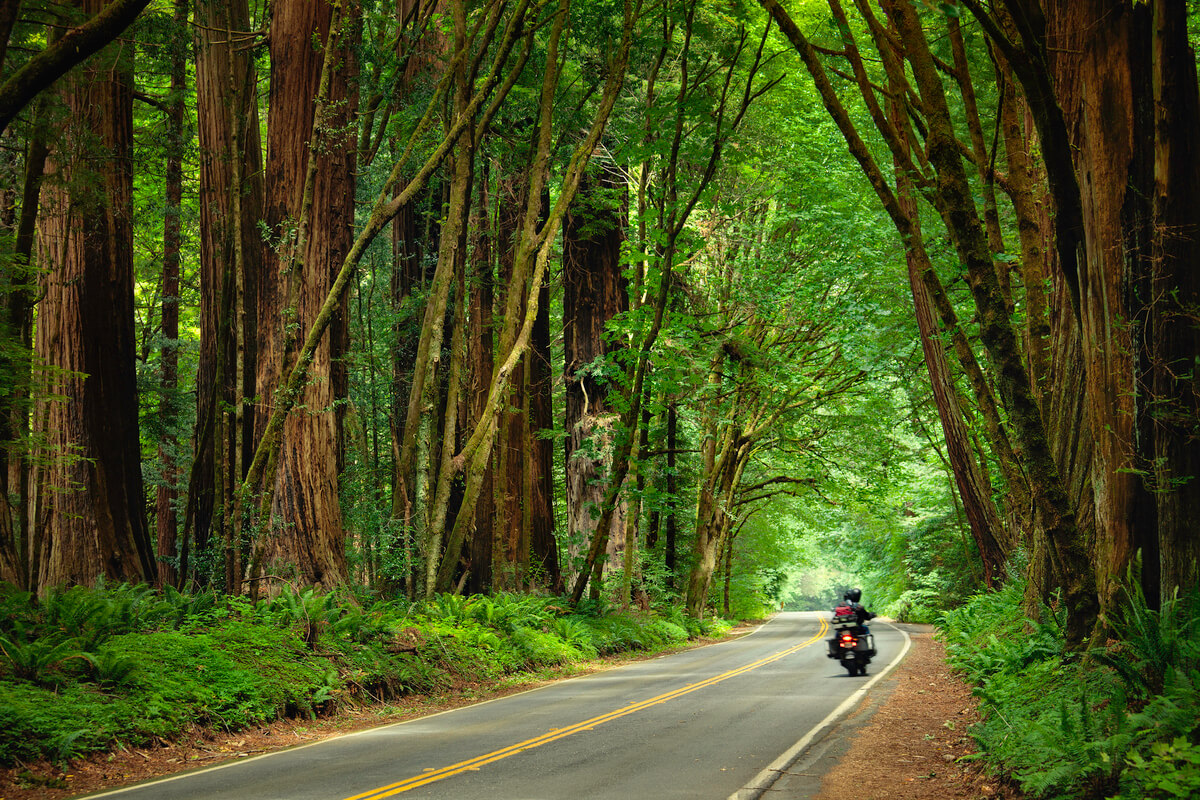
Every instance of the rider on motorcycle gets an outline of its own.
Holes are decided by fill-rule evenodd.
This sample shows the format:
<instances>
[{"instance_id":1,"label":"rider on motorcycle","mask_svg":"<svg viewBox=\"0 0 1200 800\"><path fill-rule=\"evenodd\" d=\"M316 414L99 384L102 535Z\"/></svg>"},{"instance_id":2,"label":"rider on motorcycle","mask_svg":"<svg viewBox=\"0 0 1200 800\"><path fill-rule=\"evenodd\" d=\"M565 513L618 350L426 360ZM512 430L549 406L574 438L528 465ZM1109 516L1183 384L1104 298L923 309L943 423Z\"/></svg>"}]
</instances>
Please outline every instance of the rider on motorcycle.
<instances>
[{"instance_id":1,"label":"rider on motorcycle","mask_svg":"<svg viewBox=\"0 0 1200 800\"><path fill-rule=\"evenodd\" d=\"M870 632L866 623L877 615L866 610L864 606L860 603L862 593L860 588L853 588L844 593L844 599L848 601L856 616L858 632L865 634Z\"/></svg>"}]
</instances>

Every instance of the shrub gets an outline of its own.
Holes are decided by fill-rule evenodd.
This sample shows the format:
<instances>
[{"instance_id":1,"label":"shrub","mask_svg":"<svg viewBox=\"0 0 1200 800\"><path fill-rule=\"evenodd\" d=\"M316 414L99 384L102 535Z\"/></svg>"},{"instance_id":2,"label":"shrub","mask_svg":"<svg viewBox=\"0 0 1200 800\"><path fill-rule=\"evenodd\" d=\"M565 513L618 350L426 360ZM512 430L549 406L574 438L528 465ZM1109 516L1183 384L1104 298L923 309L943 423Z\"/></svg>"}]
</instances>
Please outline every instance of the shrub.
<instances>
[{"instance_id":1,"label":"shrub","mask_svg":"<svg viewBox=\"0 0 1200 800\"><path fill-rule=\"evenodd\" d=\"M1145 755L1135 752L1128 755L1126 772L1121 781L1122 790L1115 800L1152 800L1172 798L1187 800L1200 796L1200 745L1194 744L1185 737L1179 736L1170 741L1160 741L1152 744Z\"/></svg>"},{"instance_id":2,"label":"shrub","mask_svg":"<svg viewBox=\"0 0 1200 800\"><path fill-rule=\"evenodd\" d=\"M511 637L516 648L524 657L528 664L538 666L547 666L580 659L580 653L555 634L543 632L529 627L519 626L512 631Z\"/></svg>"},{"instance_id":3,"label":"shrub","mask_svg":"<svg viewBox=\"0 0 1200 800\"><path fill-rule=\"evenodd\" d=\"M17 679L43 684L53 684L65 679L61 669L69 660L83 657L76 641L72 639L23 638L19 633L12 638L0 637L0 663L5 673Z\"/></svg>"},{"instance_id":4,"label":"shrub","mask_svg":"<svg viewBox=\"0 0 1200 800\"><path fill-rule=\"evenodd\" d=\"M577 652L583 659L594 659L598 654L597 647L593 641L592 629L584 619L574 615L557 618L551 624L551 630L563 641Z\"/></svg>"}]
</instances>

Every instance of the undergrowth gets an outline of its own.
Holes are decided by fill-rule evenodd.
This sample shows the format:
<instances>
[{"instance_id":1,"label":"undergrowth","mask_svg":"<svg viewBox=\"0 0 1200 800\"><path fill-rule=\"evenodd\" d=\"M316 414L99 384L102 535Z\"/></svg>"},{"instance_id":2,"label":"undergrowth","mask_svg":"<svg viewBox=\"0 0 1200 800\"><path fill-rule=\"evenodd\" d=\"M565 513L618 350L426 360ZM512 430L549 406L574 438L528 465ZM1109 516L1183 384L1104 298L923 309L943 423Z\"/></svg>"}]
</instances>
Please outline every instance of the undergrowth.
<instances>
[{"instance_id":1,"label":"undergrowth","mask_svg":"<svg viewBox=\"0 0 1200 800\"><path fill-rule=\"evenodd\" d=\"M560 598L518 595L438 597L427 603L373 600L311 590L281 594L252 604L248 600L124 585L60 590L38 599L0 583L0 766L45 759L64 761L91 752L167 739L194 725L234 730L288 716L315 717L348 705L387 701L411 693L431 694L623 651L660 649L698 635L721 633L729 627L722 620L694 621L675 608L651 615L610 613L587 603L572 612Z\"/></svg>"},{"instance_id":2,"label":"undergrowth","mask_svg":"<svg viewBox=\"0 0 1200 800\"><path fill-rule=\"evenodd\" d=\"M977 596L960 609L946 614L940 624L950 662L968 677L981 701L983 721L972 730L983 758L1015 779L1030 797L1131 800L1145 798L1200 798L1200 596L1170 597L1160 610L1150 609L1138 588L1128 590L1123 612L1112 622L1113 640L1093 647L1081 657L1066 653L1063 646L1062 613L1043 607L1036 621L1021 614L1024 585L1016 580L999 591Z\"/></svg>"}]
</instances>

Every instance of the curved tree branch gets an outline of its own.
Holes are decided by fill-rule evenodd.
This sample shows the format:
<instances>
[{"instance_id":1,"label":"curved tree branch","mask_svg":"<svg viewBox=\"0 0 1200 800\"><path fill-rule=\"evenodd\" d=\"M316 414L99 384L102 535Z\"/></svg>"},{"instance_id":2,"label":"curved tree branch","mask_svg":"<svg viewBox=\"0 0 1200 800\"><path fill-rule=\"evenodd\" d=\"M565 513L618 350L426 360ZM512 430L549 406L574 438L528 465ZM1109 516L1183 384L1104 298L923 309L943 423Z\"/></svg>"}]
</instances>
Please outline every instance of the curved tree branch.
<instances>
[{"instance_id":1,"label":"curved tree branch","mask_svg":"<svg viewBox=\"0 0 1200 800\"><path fill-rule=\"evenodd\" d=\"M85 23L68 31L60 38L28 61L0 86L0 134L30 101L72 68L98 51L122 33L148 4L150 0L115 0Z\"/></svg>"}]
</instances>

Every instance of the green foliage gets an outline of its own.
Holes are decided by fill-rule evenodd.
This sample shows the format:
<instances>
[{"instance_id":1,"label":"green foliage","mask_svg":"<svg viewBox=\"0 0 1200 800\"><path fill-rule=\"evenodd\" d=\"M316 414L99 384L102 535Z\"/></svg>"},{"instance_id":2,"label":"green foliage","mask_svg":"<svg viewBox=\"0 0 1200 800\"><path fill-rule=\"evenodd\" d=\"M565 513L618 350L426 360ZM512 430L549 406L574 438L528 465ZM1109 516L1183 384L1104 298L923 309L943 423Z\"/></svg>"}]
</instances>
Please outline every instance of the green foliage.
<instances>
[{"instance_id":1,"label":"green foliage","mask_svg":"<svg viewBox=\"0 0 1200 800\"><path fill-rule=\"evenodd\" d=\"M101 584L94 588L78 586L67 589L54 589L42 601L40 613L41 624L48 633L76 639L81 650L94 650L103 642L113 636L142 630L160 623L175 611L168 602L159 600L157 594L148 586L122 584L108 589Z\"/></svg>"},{"instance_id":2,"label":"green foliage","mask_svg":"<svg viewBox=\"0 0 1200 800\"><path fill-rule=\"evenodd\" d=\"M1132 791L1123 790L1116 796L1117 800L1151 800L1175 798L1186 800L1200 796L1200 746L1181 736L1169 741L1159 741L1150 746L1146 755L1134 751L1128 757L1128 766L1122 783L1128 785Z\"/></svg>"},{"instance_id":3,"label":"green foliage","mask_svg":"<svg viewBox=\"0 0 1200 800\"><path fill-rule=\"evenodd\" d=\"M19 680L29 681L41 684L54 682L55 670L63 665L67 660L82 657L76 641L71 639L58 640L40 639L23 640L19 638L0 637L0 654L4 655L2 664L4 672Z\"/></svg>"},{"instance_id":4,"label":"green foliage","mask_svg":"<svg viewBox=\"0 0 1200 800\"><path fill-rule=\"evenodd\" d=\"M521 626L517 626L510 634L513 643L529 664L537 666L547 666L580 659L581 653L554 633Z\"/></svg>"},{"instance_id":5,"label":"green foliage","mask_svg":"<svg viewBox=\"0 0 1200 800\"><path fill-rule=\"evenodd\" d=\"M723 635L732 628L732 623L720 617L709 617L701 620L687 615L680 606L671 606L657 609L659 619L672 625L685 632L687 638L692 638Z\"/></svg>"},{"instance_id":6,"label":"green foliage","mask_svg":"<svg viewBox=\"0 0 1200 800\"><path fill-rule=\"evenodd\" d=\"M604 655L622 651L644 649L647 645L647 640L643 630L632 618L624 616L602 616L585 619L592 631L593 643L598 653Z\"/></svg>"},{"instance_id":7,"label":"green foliage","mask_svg":"<svg viewBox=\"0 0 1200 800\"><path fill-rule=\"evenodd\" d=\"M1140 698L1161 693L1165 683L1173 673L1200 666L1200 593L1195 591L1182 598L1175 591L1163 604L1161 609L1152 609L1147 604L1139 584L1130 573L1126 582L1126 602L1111 622L1118 642L1107 650L1094 653L1093 658L1114 670Z\"/></svg>"},{"instance_id":8,"label":"green foliage","mask_svg":"<svg viewBox=\"0 0 1200 800\"><path fill-rule=\"evenodd\" d=\"M985 719L972 730L984 758L1016 777L1024 791L1035 797L1082 798L1189 797L1200 781L1193 742L1200 731L1200 650L1193 642L1197 621L1195 598L1169 600L1160 610L1149 609L1137 589L1127 592L1127 603L1113 624L1116 637L1108 646L1095 648L1080 660L1064 651L1060 616L1043 607L1040 620L1029 620L1021 613L1024 585L1015 580L1000 591L973 597L965 606L944 616L941 625L950 662L974 682Z\"/></svg>"},{"instance_id":9,"label":"green foliage","mask_svg":"<svg viewBox=\"0 0 1200 800\"><path fill-rule=\"evenodd\" d=\"M128 683L135 674L138 668L138 662L134 657L118 648L107 646L97 653L82 653L81 657L91 666L93 678L97 684L114 686Z\"/></svg>"},{"instance_id":10,"label":"green foliage","mask_svg":"<svg viewBox=\"0 0 1200 800\"><path fill-rule=\"evenodd\" d=\"M577 616L568 616L555 619L551 624L551 629L554 634L584 659L593 659L598 655L598 651L593 640L592 629L585 620Z\"/></svg>"}]
</instances>

